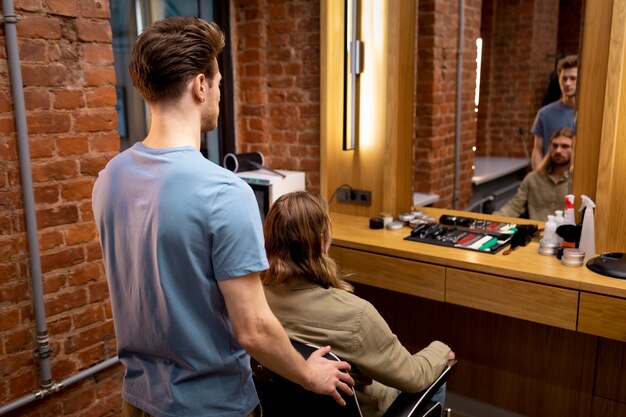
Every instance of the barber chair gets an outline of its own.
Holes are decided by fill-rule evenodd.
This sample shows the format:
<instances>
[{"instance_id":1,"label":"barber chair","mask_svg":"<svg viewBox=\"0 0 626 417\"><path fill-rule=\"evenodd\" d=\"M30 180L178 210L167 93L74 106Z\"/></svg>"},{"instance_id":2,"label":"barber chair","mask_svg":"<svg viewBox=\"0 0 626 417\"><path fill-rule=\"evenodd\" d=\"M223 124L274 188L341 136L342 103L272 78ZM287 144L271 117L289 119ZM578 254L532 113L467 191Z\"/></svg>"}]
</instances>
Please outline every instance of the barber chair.
<instances>
[{"instance_id":1,"label":"barber chair","mask_svg":"<svg viewBox=\"0 0 626 417\"><path fill-rule=\"evenodd\" d=\"M363 417L355 394L348 396L339 391L346 402L346 406L340 406L332 397L311 392L264 367L252 358L251 363L253 378L263 412L263 417ZM451 372L454 362L444 368L442 373L429 387L418 393L400 393L382 417L440 417L444 415L449 415L449 410L443 410L443 405L438 402L431 401L432 397L448 378ZM293 346L306 358L319 347L292 341ZM341 361L336 355L328 353L326 359Z\"/></svg>"}]
</instances>

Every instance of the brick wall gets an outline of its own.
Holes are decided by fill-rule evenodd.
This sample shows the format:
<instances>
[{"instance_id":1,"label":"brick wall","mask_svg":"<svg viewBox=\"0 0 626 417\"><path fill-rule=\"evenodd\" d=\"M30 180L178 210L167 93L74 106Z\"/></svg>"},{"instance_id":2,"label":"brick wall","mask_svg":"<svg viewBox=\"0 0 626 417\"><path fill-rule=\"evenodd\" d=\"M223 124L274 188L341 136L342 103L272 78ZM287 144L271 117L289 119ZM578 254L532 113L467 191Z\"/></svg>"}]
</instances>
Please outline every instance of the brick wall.
<instances>
[{"instance_id":1,"label":"brick wall","mask_svg":"<svg viewBox=\"0 0 626 417\"><path fill-rule=\"evenodd\" d=\"M477 153L482 156L500 156L524 158L530 151L532 144L530 130L537 111L541 106L557 52L557 41L559 6L559 0L485 0L483 11L483 56L477 142Z\"/></svg>"},{"instance_id":2,"label":"brick wall","mask_svg":"<svg viewBox=\"0 0 626 417\"><path fill-rule=\"evenodd\" d=\"M27 118L46 310L51 346L54 350L51 360L53 380L59 382L115 354L114 335L105 277L91 209L91 189L97 173L119 148L119 139L114 129L117 124L108 1L17 0L14 9L22 18L17 27ZM38 389L39 367L33 355L35 347L35 330L17 144L3 28L0 37L0 231L0 406L11 402ZM10 413L11 416L114 415L119 406L120 367L115 367L74 385L68 389Z\"/></svg>"},{"instance_id":3,"label":"brick wall","mask_svg":"<svg viewBox=\"0 0 626 417\"><path fill-rule=\"evenodd\" d=\"M442 207L453 207L455 129L456 77L458 18L457 0L420 0L418 5L417 76L415 99L414 184L414 191L439 194L440 200L436 205ZM463 63L461 118L461 138L459 188L459 208L462 209L468 206L471 195L471 182L473 158L472 147L475 143L476 125L474 110L474 95L476 71L476 53L475 40L479 36L481 0L467 0L465 4L465 15Z\"/></svg>"},{"instance_id":4,"label":"brick wall","mask_svg":"<svg viewBox=\"0 0 626 417\"><path fill-rule=\"evenodd\" d=\"M306 175L306 188L311 191L319 191L320 149L320 97L320 0L289 0L283 1L261 0L237 0L234 8L237 37L236 63L237 113L237 152L259 151L265 155L267 164L273 168L304 171Z\"/></svg>"}]
</instances>

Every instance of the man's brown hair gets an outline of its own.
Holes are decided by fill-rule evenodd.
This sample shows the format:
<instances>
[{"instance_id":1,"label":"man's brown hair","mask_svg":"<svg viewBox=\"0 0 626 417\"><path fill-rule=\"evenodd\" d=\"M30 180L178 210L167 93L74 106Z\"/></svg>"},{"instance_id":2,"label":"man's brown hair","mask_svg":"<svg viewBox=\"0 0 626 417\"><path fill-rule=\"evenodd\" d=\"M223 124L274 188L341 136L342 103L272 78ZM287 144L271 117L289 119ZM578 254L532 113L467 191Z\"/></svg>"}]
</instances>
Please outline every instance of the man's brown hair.
<instances>
[{"instance_id":1,"label":"man's brown hair","mask_svg":"<svg viewBox=\"0 0 626 417\"><path fill-rule=\"evenodd\" d=\"M188 81L200 73L204 74L210 84L218 70L216 58L223 48L225 43L223 31L214 23L209 23L201 19L193 17L170 17L156 22L146 28L139 36L134 45L129 66L130 74L134 85L148 102L176 99L180 97Z\"/></svg>"},{"instance_id":2,"label":"man's brown hair","mask_svg":"<svg viewBox=\"0 0 626 417\"><path fill-rule=\"evenodd\" d=\"M578 56L576 55L567 55L559 60L557 64L557 73L560 74L562 70L567 69L573 68L577 68L578 66Z\"/></svg>"}]
</instances>

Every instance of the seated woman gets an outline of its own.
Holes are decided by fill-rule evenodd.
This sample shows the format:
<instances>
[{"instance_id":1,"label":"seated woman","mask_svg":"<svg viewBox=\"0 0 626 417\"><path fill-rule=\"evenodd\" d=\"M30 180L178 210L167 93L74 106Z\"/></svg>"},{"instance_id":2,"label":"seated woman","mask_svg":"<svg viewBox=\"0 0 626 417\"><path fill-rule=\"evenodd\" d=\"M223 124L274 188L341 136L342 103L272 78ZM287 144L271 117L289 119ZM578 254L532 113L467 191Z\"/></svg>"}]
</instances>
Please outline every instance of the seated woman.
<instances>
[{"instance_id":1,"label":"seated woman","mask_svg":"<svg viewBox=\"0 0 626 417\"><path fill-rule=\"evenodd\" d=\"M284 195L273 204L265 220L264 228L266 250L270 266L262 275L267 300L272 310L292 339L322 346L331 345L333 353L353 364L351 372L357 384L355 388L364 416L381 416L397 395L399 390L407 392L418 392L429 386L442 371L448 360L454 359L454 354L448 346L436 340L427 347L412 356L402 345L375 308L368 302L352 294L352 286L340 277L335 263L327 254L331 243L331 223L326 203L320 196L301 191Z\"/></svg>"}]
</instances>

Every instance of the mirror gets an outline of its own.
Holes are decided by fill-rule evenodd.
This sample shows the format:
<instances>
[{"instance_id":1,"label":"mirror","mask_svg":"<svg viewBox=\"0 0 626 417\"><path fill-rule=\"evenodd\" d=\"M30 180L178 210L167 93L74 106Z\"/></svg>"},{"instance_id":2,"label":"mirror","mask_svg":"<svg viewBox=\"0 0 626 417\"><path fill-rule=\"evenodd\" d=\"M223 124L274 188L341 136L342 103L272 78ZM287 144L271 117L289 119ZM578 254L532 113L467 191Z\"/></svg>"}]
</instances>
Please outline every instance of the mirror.
<instances>
[{"instance_id":1,"label":"mirror","mask_svg":"<svg viewBox=\"0 0 626 417\"><path fill-rule=\"evenodd\" d=\"M529 161L533 140L530 130L537 112L544 102L551 75L560 56L578 53L582 26L583 0L510 1L484 0L480 9L465 1L465 25L462 54L461 113L458 175L455 179L455 145L456 67L457 25L452 23L447 28L432 17L433 11L422 10L421 1L418 10L416 114L413 166L413 180L414 202L421 206L432 203L434 194L439 197L433 206L473 211L491 212L515 194L518 185L530 166ZM450 12L450 19L458 19L455 10ZM475 43L480 36L482 43Z\"/></svg>"}]
</instances>

